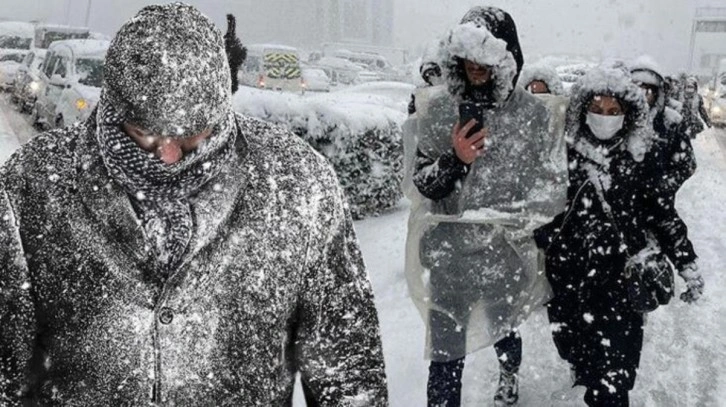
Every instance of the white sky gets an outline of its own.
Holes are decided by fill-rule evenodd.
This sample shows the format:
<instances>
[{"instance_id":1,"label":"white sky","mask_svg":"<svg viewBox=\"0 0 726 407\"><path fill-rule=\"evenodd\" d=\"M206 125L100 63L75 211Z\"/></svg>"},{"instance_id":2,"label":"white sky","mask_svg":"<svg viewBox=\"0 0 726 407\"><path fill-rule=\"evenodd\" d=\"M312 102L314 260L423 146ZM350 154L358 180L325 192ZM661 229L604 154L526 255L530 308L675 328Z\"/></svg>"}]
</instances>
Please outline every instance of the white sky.
<instances>
[{"instance_id":1,"label":"white sky","mask_svg":"<svg viewBox=\"0 0 726 407\"><path fill-rule=\"evenodd\" d=\"M696 6L726 7L726 0L489 0L485 2L469 0L392 0L394 4L394 41L396 46L417 49L458 21L468 8L474 5L495 5L509 11L514 17L525 52L525 59L540 54L564 54L629 58L644 53L652 54L667 70L685 69L687 65L692 20ZM25 20L38 19L50 22L80 25L84 23L87 0L0 0L4 6L0 8L0 19ZM256 13L266 16L274 14L275 7L282 13L296 13L292 8L276 6L276 0L189 0L219 24L224 25L224 15L230 11L238 15ZM90 28L110 35L142 6L157 1L139 0L93 0ZM245 33L245 27L237 27L245 42L245 35L251 38L268 36L272 33ZM303 7L311 0L299 0L294 2ZM275 24L268 24L268 30L275 30ZM726 54L726 41L723 45Z\"/></svg>"}]
</instances>

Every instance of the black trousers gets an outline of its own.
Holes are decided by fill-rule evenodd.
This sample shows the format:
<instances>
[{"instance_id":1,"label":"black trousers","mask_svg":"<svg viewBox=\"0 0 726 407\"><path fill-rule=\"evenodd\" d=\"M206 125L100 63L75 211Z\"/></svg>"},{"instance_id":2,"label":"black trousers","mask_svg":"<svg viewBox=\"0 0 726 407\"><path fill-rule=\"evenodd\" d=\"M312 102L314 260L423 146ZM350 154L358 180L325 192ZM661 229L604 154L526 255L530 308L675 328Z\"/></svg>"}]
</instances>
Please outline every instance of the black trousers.
<instances>
[{"instance_id":1,"label":"black trousers","mask_svg":"<svg viewBox=\"0 0 726 407\"><path fill-rule=\"evenodd\" d=\"M429 407L459 407L461 404L461 383L463 374L464 362L464 357L448 362L438 362L432 361L429 367L429 375L427 388L428 404ZM494 346L500 364L500 368L508 372L514 373L518 372L522 357L522 342L521 337L518 332L512 331L508 336L497 342Z\"/></svg>"}]
</instances>

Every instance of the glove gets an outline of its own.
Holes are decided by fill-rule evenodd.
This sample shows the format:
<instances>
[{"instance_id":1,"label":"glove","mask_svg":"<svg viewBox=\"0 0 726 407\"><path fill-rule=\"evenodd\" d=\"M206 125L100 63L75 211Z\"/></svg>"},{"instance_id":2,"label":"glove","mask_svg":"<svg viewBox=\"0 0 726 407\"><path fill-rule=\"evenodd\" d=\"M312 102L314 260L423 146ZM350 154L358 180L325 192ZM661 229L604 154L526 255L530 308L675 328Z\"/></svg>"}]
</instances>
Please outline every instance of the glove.
<instances>
[{"instance_id":1,"label":"glove","mask_svg":"<svg viewBox=\"0 0 726 407\"><path fill-rule=\"evenodd\" d=\"M679 275L683 278L687 286L687 290L680 295L681 300L688 303L692 303L699 299L703 292L705 283L699 270L695 263L691 263L684 266L682 270L679 271Z\"/></svg>"}]
</instances>

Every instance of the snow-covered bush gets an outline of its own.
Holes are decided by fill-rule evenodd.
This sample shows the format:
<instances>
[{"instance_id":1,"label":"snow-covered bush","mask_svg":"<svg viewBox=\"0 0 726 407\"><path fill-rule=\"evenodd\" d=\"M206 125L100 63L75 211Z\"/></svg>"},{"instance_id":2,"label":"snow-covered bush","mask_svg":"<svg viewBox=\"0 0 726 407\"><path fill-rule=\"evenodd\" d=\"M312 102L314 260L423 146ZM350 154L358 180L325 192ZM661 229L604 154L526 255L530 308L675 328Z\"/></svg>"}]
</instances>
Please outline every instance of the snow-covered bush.
<instances>
[{"instance_id":1,"label":"snow-covered bush","mask_svg":"<svg viewBox=\"0 0 726 407\"><path fill-rule=\"evenodd\" d=\"M336 92L324 95L301 95L260 90L244 87L235 95L234 102L235 111L285 126L302 138L328 159L333 166L346 193L354 219L377 215L382 211L395 206L402 196L400 185L402 178L402 140L401 125L407 114L401 110L401 103L393 98L371 94L351 92Z\"/></svg>"}]
</instances>

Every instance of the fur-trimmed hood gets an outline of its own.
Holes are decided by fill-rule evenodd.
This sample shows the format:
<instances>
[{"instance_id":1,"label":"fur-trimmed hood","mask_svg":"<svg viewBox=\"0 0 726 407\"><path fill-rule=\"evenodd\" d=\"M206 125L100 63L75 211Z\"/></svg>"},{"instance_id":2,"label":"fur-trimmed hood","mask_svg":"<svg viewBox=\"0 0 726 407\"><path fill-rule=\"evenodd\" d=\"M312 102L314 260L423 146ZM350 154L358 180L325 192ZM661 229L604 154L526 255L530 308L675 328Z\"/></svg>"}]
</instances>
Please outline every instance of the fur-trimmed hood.
<instances>
[{"instance_id":1,"label":"fur-trimmed hood","mask_svg":"<svg viewBox=\"0 0 726 407\"><path fill-rule=\"evenodd\" d=\"M494 106L502 106L509 99L516 84L524 62L515 24L511 16L503 10L492 7L474 7L467 12L459 25L450 30L441 43L439 57L443 74L450 93L458 100L466 99L467 84L466 75L463 68L463 60L467 59L482 65L490 66L493 71L492 79L494 83L491 96Z\"/></svg>"},{"instance_id":2,"label":"fur-trimmed hood","mask_svg":"<svg viewBox=\"0 0 726 407\"><path fill-rule=\"evenodd\" d=\"M616 97L623 106L625 111L625 124L616 137L623 139L616 149L627 149L636 161L641 161L651 146L654 136L652 129L648 124L648 105L643 92L633 81L629 71L621 64L610 64L596 67L579 79L572 89L570 102L567 111L566 125L565 130L568 143L573 144L578 152L583 153L582 148L586 149L603 147L601 142L596 139L586 124L586 116L589 104L595 95L606 95Z\"/></svg>"},{"instance_id":3,"label":"fur-trimmed hood","mask_svg":"<svg viewBox=\"0 0 726 407\"><path fill-rule=\"evenodd\" d=\"M539 63L541 64L525 65L519 79L519 84L526 89L529 84L534 81L541 81L546 84L551 94L564 97L565 93L562 81L554 68L548 65Z\"/></svg>"}]
</instances>

